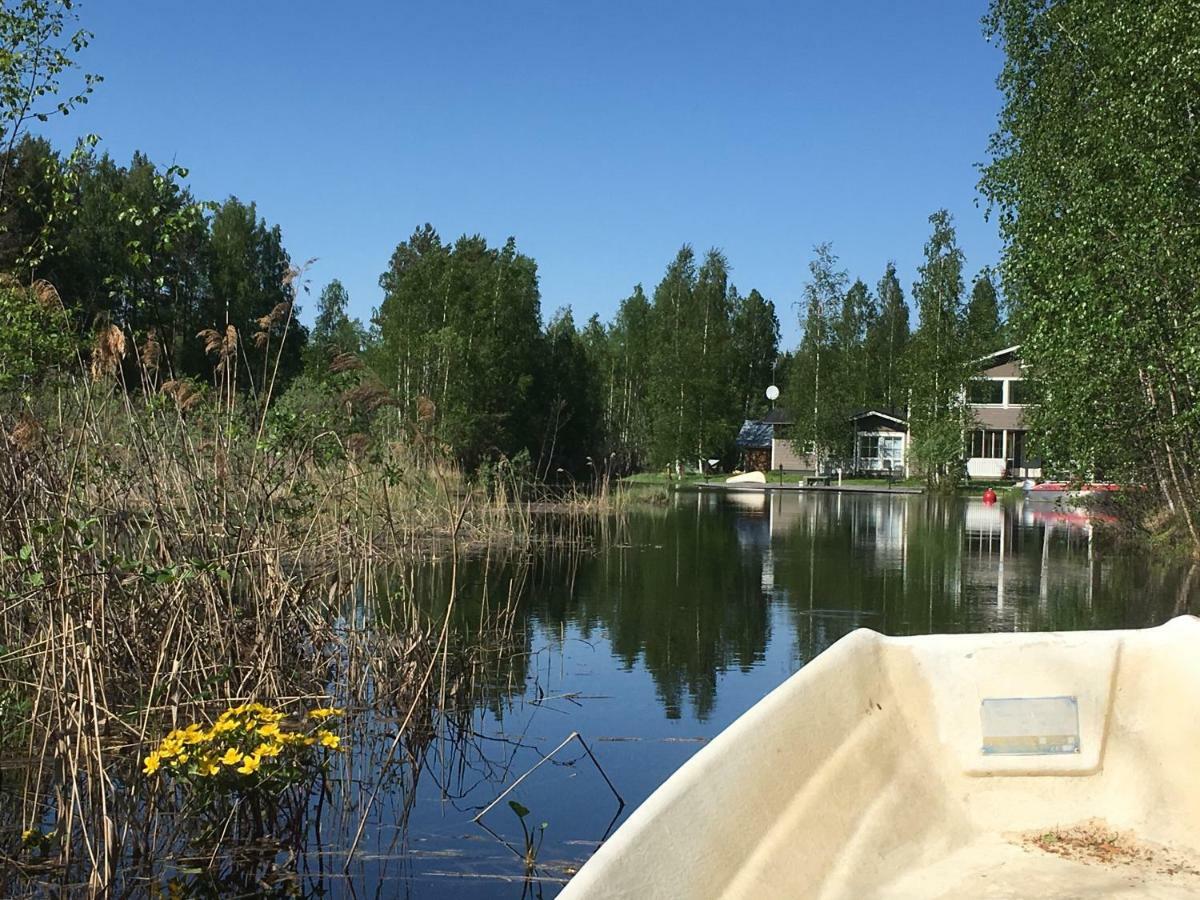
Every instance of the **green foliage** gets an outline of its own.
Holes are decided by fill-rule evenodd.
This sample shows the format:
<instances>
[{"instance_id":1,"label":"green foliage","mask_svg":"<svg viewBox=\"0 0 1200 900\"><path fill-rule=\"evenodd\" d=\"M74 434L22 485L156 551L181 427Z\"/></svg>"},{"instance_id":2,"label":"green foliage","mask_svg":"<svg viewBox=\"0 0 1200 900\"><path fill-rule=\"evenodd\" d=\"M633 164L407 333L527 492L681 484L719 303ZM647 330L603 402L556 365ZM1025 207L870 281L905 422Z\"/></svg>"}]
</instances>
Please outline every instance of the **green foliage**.
<instances>
[{"instance_id":1,"label":"green foliage","mask_svg":"<svg viewBox=\"0 0 1200 900\"><path fill-rule=\"evenodd\" d=\"M964 315L964 338L970 357L976 359L1004 348L1006 344L999 299L992 271L985 267L975 279Z\"/></svg>"},{"instance_id":2,"label":"green foliage","mask_svg":"<svg viewBox=\"0 0 1200 900\"><path fill-rule=\"evenodd\" d=\"M867 326L864 353L867 360L866 368L868 405L882 405L885 409L900 412L906 408L907 394L904 376L904 362L910 337L909 310L896 274L895 263L889 261L877 287L877 313Z\"/></svg>"},{"instance_id":3,"label":"green foliage","mask_svg":"<svg viewBox=\"0 0 1200 900\"><path fill-rule=\"evenodd\" d=\"M283 246L280 226L270 226L257 215L255 203L245 204L232 196L217 208L211 220L207 272L210 291L201 304L202 326L220 328L231 323L241 335L241 351L246 364L239 369L243 386L260 390L271 380L276 355L272 350L283 339L282 352L278 357L278 381L283 386L300 372L307 331L296 320L300 310L291 307L292 262ZM251 333L267 333L267 340L250 340ZM271 314L285 306L289 308L287 315Z\"/></svg>"},{"instance_id":4,"label":"green foliage","mask_svg":"<svg viewBox=\"0 0 1200 900\"><path fill-rule=\"evenodd\" d=\"M839 267L839 261L830 243L821 243L814 248L814 256L809 265L810 276L804 287L802 327L803 336L793 364L786 401L796 418L794 439L798 449L814 448L819 461L846 454L849 440L848 414L853 401L847 394L851 388L844 363L849 348L844 342L859 331L854 300L847 306L847 272Z\"/></svg>"},{"instance_id":5,"label":"green foliage","mask_svg":"<svg viewBox=\"0 0 1200 900\"><path fill-rule=\"evenodd\" d=\"M319 462L326 462L344 457L344 439L355 431L355 425L345 403L341 400L339 391L329 379L322 379L306 372L295 378L273 403L267 417L266 439L271 447L310 444L315 459Z\"/></svg>"},{"instance_id":6,"label":"green foliage","mask_svg":"<svg viewBox=\"0 0 1200 900\"><path fill-rule=\"evenodd\" d=\"M540 357L537 381L540 406L537 419L543 423L536 474L544 478L560 468L569 473L582 473L588 460L602 445L602 396L600 388L600 372L575 326L570 309L564 308L556 313L546 329L544 351Z\"/></svg>"},{"instance_id":7,"label":"green foliage","mask_svg":"<svg viewBox=\"0 0 1200 900\"><path fill-rule=\"evenodd\" d=\"M160 169L144 155L136 152L128 166L120 166L108 154L96 155L86 143L64 161L44 140L25 138L4 158L10 165L9 202L0 209L0 272L21 273L19 280L44 279L56 287L72 317L77 335L92 335L100 325L113 324L123 329L139 346L153 344L152 374L162 379L196 376L211 379L216 363L196 336L202 330L236 328L239 346L239 381L243 389L258 388L272 377L265 364L283 340L277 377L281 386L299 372L306 335L291 306L293 269L279 229L258 218L254 207L232 199L219 206L198 202L181 183L188 173L179 165ZM127 383L136 384L133 354L126 354ZM266 340L255 338L265 329Z\"/></svg>"},{"instance_id":8,"label":"green foliage","mask_svg":"<svg viewBox=\"0 0 1200 900\"><path fill-rule=\"evenodd\" d=\"M910 451L911 457L910 464L916 471L924 473L929 487L942 492L953 492L965 473L965 461L963 457L963 433L961 419L948 415L940 418L923 422L919 429L913 431Z\"/></svg>"},{"instance_id":9,"label":"green foliage","mask_svg":"<svg viewBox=\"0 0 1200 900\"><path fill-rule=\"evenodd\" d=\"M908 356L908 377L912 392L910 427L919 450L916 455L921 468L932 483L947 479L962 456L961 432L966 423L961 389L970 371L970 349L964 340L963 259L949 213L941 209L929 217L933 232L925 246L925 258L913 291L920 317L919 327L912 338ZM950 439L957 434L957 442Z\"/></svg>"},{"instance_id":10,"label":"green foliage","mask_svg":"<svg viewBox=\"0 0 1200 900\"><path fill-rule=\"evenodd\" d=\"M654 352L651 358L649 400L652 422L651 456L658 464L683 464L727 454L738 425L738 403L733 376L735 362L731 325L736 295L728 279L728 262L718 250L710 250L697 272L694 251L685 244L669 267L654 293L651 320Z\"/></svg>"},{"instance_id":11,"label":"green foliage","mask_svg":"<svg viewBox=\"0 0 1200 900\"><path fill-rule=\"evenodd\" d=\"M27 389L37 380L71 359L74 346L70 330L64 327L65 317L55 292L45 282L26 288L11 280L0 280L0 392Z\"/></svg>"},{"instance_id":12,"label":"green foliage","mask_svg":"<svg viewBox=\"0 0 1200 900\"><path fill-rule=\"evenodd\" d=\"M774 381L776 364L779 354L780 325L773 302L753 288L746 297L735 296L731 326L733 365L736 376L735 386L740 415L744 418L760 417L768 411L769 403L765 397L765 389Z\"/></svg>"},{"instance_id":13,"label":"green foliage","mask_svg":"<svg viewBox=\"0 0 1200 900\"><path fill-rule=\"evenodd\" d=\"M353 319L348 315L349 294L339 280L334 279L322 290L318 302L316 318L304 354L305 373L320 381L327 381L337 374L330 371L330 365L339 354L360 354L367 343L367 333L358 318Z\"/></svg>"},{"instance_id":14,"label":"green foliage","mask_svg":"<svg viewBox=\"0 0 1200 900\"><path fill-rule=\"evenodd\" d=\"M1200 33L1192 4L1139 4L1108 0L1037 2L1030 0L993 0L985 24L990 39L1001 45L1006 58L998 82L1005 98L981 186L997 211L1005 248L1002 274L1023 356L1044 389L1044 399L1032 416L1038 450L1049 466L1066 474L1095 475L1153 484L1172 509L1186 515L1194 544L1200 548L1200 530L1195 525L1200 436L1196 385L1200 383L1200 317L1195 288L1200 282L1200 145L1197 140L1196 99L1200 94Z\"/></svg>"},{"instance_id":15,"label":"green foliage","mask_svg":"<svg viewBox=\"0 0 1200 900\"><path fill-rule=\"evenodd\" d=\"M606 415L609 421L608 445L619 458L623 469L630 470L641 468L649 459L652 431L649 390L654 353L651 304L639 283L630 296L622 300L609 332L608 353L612 365Z\"/></svg>"},{"instance_id":16,"label":"green foliage","mask_svg":"<svg viewBox=\"0 0 1200 900\"><path fill-rule=\"evenodd\" d=\"M536 864L537 857L543 842L548 823L543 821L539 827L531 828L525 819L530 815L530 810L522 804L514 800L509 800L508 804L510 808L518 818L523 832L523 858L527 873L532 872Z\"/></svg>"},{"instance_id":17,"label":"green foliage","mask_svg":"<svg viewBox=\"0 0 1200 900\"><path fill-rule=\"evenodd\" d=\"M422 397L437 406L436 436L450 445L471 467L486 457L510 456L524 448L537 447L535 371L541 346L540 309L536 262L517 251L513 238L500 248L489 248L482 236L462 237L452 245L444 244L432 226L426 225L397 247L380 283L386 295L374 319L380 338L371 355L372 365L398 398L402 419L415 420Z\"/></svg>"},{"instance_id":18,"label":"green foliage","mask_svg":"<svg viewBox=\"0 0 1200 900\"><path fill-rule=\"evenodd\" d=\"M45 122L55 115L66 116L80 104L86 104L101 76L85 74L79 87L62 94L63 77L76 66L76 58L87 46L92 36L87 30L74 27L77 19L72 0L0 0L0 208L4 207L9 166L13 150L30 121Z\"/></svg>"}]
</instances>

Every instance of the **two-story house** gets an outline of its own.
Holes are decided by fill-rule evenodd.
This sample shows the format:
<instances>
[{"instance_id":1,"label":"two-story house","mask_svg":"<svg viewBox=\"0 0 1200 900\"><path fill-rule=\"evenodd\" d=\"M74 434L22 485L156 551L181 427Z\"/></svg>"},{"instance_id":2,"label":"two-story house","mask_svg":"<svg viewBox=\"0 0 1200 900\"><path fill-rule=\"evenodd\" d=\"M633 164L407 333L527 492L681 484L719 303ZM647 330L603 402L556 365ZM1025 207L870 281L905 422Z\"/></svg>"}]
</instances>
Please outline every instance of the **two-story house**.
<instances>
[{"instance_id":1,"label":"two-story house","mask_svg":"<svg viewBox=\"0 0 1200 900\"><path fill-rule=\"evenodd\" d=\"M1026 456L1026 427L1024 417L1030 398L1023 368L1019 358L1020 346L1016 345L993 353L977 361L978 373L967 382L965 399L969 410L975 421L974 429L964 436L968 474L974 478L1036 478L1041 476L1040 461Z\"/></svg>"}]
</instances>

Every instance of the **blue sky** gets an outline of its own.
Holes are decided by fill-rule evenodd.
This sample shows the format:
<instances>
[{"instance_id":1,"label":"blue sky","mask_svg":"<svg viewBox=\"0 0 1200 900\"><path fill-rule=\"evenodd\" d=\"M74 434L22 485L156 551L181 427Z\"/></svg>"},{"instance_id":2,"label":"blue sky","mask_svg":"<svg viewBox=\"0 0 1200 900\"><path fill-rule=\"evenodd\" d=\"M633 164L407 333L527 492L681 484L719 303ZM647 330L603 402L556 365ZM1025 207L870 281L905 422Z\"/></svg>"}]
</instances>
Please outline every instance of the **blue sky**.
<instances>
[{"instance_id":1,"label":"blue sky","mask_svg":"<svg viewBox=\"0 0 1200 900\"><path fill-rule=\"evenodd\" d=\"M510 235L539 263L544 316L569 303L580 322L595 311L607 319L637 281L650 291L681 244L725 250L742 293L755 286L777 303L787 345L797 340L796 309L814 243L830 240L848 270L874 286L889 257L896 260L907 296L921 258L929 213L944 205L955 217L970 276L999 257L995 222L986 222L975 184L1000 102L994 83L1001 56L981 35L984 0L682 3L555 0L413 3L246 0L186 4L161 0L86 0L80 7L83 24L96 34L83 66L106 77L89 106L46 130L60 145L90 131L122 162L139 148L161 165L174 161L191 168L190 186L201 198L254 200L268 221L280 224L292 259L320 258L310 275L315 290L335 276L347 284L354 312L365 319L383 296L376 283L395 245L428 220L446 237L478 232L497 244Z\"/></svg>"}]
</instances>

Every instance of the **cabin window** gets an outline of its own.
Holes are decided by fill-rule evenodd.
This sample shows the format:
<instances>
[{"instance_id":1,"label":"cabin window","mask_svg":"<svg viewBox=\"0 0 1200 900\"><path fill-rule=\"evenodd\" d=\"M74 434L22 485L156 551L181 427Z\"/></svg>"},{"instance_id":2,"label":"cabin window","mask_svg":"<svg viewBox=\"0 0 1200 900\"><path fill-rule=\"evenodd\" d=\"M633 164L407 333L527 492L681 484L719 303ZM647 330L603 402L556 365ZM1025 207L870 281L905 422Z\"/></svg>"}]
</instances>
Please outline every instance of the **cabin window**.
<instances>
[{"instance_id":1,"label":"cabin window","mask_svg":"<svg viewBox=\"0 0 1200 900\"><path fill-rule=\"evenodd\" d=\"M859 458L862 463L876 463L891 462L898 465L902 462L903 452L903 439L901 435L862 434L858 438Z\"/></svg>"},{"instance_id":2,"label":"cabin window","mask_svg":"<svg viewBox=\"0 0 1200 900\"><path fill-rule=\"evenodd\" d=\"M1003 403L1003 381L984 379L976 379L968 382L967 393L967 401L972 404L993 404L998 405Z\"/></svg>"},{"instance_id":3,"label":"cabin window","mask_svg":"<svg viewBox=\"0 0 1200 900\"><path fill-rule=\"evenodd\" d=\"M997 430L981 430L973 431L971 439L970 456L976 458L996 459L1003 458L1003 450L1004 444L1003 431Z\"/></svg>"}]
</instances>

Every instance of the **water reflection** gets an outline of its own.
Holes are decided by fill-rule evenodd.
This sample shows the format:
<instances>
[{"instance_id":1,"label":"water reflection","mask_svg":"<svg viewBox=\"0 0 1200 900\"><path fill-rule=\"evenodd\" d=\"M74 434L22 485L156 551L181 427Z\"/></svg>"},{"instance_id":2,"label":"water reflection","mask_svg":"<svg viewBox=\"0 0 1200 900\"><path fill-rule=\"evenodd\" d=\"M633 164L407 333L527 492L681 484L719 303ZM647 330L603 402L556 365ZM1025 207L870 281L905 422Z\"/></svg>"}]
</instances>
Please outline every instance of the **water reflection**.
<instances>
[{"instance_id":1,"label":"water reflection","mask_svg":"<svg viewBox=\"0 0 1200 900\"><path fill-rule=\"evenodd\" d=\"M631 811L698 747L802 665L857 626L892 634L1128 627L1157 624L1188 608L1191 590L1186 572L1105 547L1088 516L1055 508L882 494L791 493L721 495L700 492L676 494L668 506L631 513L620 529L602 532L587 553L550 552L522 562L478 560L461 573L460 630L483 629L488 586L520 591L522 600L509 645L491 670L493 692L480 705L476 733L521 743L501 761L487 758L501 747L483 745L476 768L493 775L456 794L456 809L479 809L511 778L574 729L587 737ZM559 859L585 858L607 826L604 785L584 783L548 766L560 780L522 784L519 801L554 823L547 850ZM408 829L439 834L445 823L419 804ZM454 892L474 896L465 881ZM437 596L435 576L426 589Z\"/></svg>"},{"instance_id":2,"label":"water reflection","mask_svg":"<svg viewBox=\"0 0 1200 900\"><path fill-rule=\"evenodd\" d=\"M631 517L623 543L602 546L590 557L549 557L536 563L524 609L535 626L553 632L574 628L585 641L603 633L624 672L642 668L653 678L665 716L679 719L686 704L701 722L713 711L719 679L729 670L749 671L762 662L772 641L782 636L792 644L791 661L797 667L853 628L865 625L889 634L1119 627L1155 624L1187 606L1179 570L1104 549L1087 514L1027 503L986 505L978 499L948 501L909 495L866 495L802 492L722 496L699 492L677 495L670 509Z\"/></svg>"},{"instance_id":3,"label":"water reflection","mask_svg":"<svg viewBox=\"0 0 1200 900\"><path fill-rule=\"evenodd\" d=\"M491 897L552 896L609 832L707 740L837 639L861 625L890 634L1129 627L1158 624L1189 607L1192 589L1187 571L1107 548L1088 517L1055 509L909 496L790 492L730 495L677 493L666 506L633 511L620 522L599 523L586 551L547 550L514 558L477 557L457 567L452 646L464 655L459 679L429 690L448 702L431 728L412 732L394 756L389 749L396 721L384 716L363 723L331 784L291 883L299 895ZM372 614L377 625L404 634L417 610L440 624L452 580L445 561L394 576L397 605ZM527 825L546 823L534 879L526 878L520 854ZM345 854L376 784L380 788L357 855L344 871ZM410 676L375 659L370 664L381 691L407 684ZM529 777L487 814L484 829L471 820L535 765ZM595 764L566 737L579 731L595 753Z\"/></svg>"}]
</instances>

